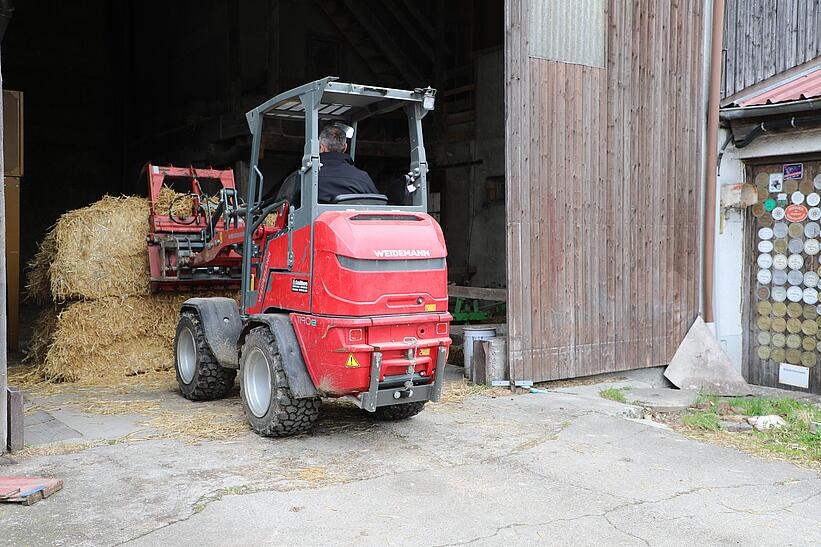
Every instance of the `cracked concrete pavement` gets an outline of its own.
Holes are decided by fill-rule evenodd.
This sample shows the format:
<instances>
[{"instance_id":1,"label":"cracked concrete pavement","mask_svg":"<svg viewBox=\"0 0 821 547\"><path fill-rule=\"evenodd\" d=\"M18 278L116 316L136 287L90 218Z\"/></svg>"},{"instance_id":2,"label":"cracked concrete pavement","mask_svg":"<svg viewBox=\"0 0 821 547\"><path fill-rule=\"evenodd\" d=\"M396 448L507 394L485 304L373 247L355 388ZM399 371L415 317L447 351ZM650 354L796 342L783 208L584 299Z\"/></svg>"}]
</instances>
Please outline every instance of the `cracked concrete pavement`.
<instances>
[{"instance_id":1,"label":"cracked concrete pavement","mask_svg":"<svg viewBox=\"0 0 821 547\"><path fill-rule=\"evenodd\" d=\"M688 439L655 424L624 418L631 407L597 397L599 385L528 395L496 397L474 396L458 404L434 405L408 422L382 424L363 419L355 408L337 404L324 405L322 419L310 434L288 439L263 439L248 433L231 440L192 444L172 439L137 440L93 447L71 454L32 457L0 468L2 474L41 474L63 478L65 490L31 507L0 506L0 544L98 545L231 544L488 545L533 543L654 545L703 544L810 545L821 539L821 474L786 463L761 460L741 452Z\"/></svg>"}]
</instances>

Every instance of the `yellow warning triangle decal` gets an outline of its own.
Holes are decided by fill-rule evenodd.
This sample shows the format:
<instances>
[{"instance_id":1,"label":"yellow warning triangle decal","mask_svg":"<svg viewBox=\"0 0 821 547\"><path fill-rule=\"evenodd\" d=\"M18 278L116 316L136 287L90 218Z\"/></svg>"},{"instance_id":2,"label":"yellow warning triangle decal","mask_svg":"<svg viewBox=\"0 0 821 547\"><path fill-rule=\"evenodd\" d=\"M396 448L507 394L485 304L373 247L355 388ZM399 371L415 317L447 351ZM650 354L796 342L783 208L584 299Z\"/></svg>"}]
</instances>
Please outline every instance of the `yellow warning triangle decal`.
<instances>
[{"instance_id":1,"label":"yellow warning triangle decal","mask_svg":"<svg viewBox=\"0 0 821 547\"><path fill-rule=\"evenodd\" d=\"M359 362L356 359L352 353L348 356L345 366L349 368L359 368L360 366Z\"/></svg>"}]
</instances>

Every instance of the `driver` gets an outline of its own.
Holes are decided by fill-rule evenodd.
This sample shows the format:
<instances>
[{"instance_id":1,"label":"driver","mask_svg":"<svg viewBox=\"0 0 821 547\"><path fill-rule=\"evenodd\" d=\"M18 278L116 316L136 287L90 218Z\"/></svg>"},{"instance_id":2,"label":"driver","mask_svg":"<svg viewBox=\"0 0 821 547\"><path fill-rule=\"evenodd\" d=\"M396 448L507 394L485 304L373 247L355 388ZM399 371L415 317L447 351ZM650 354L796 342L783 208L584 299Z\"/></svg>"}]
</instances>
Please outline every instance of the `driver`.
<instances>
[{"instance_id":1,"label":"driver","mask_svg":"<svg viewBox=\"0 0 821 547\"><path fill-rule=\"evenodd\" d=\"M344 194L379 194L378 190L368 173L355 167L353 160L347 153L347 145L345 129L331 122L323 128L319 136L320 159L321 165L318 175L318 202L331 203L336 196Z\"/></svg>"}]
</instances>

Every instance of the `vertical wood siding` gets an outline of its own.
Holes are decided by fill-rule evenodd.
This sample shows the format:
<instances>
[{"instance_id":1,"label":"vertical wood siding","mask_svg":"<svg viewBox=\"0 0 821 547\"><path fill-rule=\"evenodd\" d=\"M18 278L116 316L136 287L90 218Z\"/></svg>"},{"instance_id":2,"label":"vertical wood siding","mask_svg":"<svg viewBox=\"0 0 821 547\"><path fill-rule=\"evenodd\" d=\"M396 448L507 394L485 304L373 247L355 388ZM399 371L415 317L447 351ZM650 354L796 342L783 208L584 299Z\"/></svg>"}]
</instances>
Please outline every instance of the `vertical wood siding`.
<instances>
[{"instance_id":1,"label":"vertical wood siding","mask_svg":"<svg viewBox=\"0 0 821 547\"><path fill-rule=\"evenodd\" d=\"M728 97L769 77L811 60L821 55L821 0L726 0L725 9L724 44L726 55L724 74L723 96Z\"/></svg>"},{"instance_id":2,"label":"vertical wood siding","mask_svg":"<svg viewBox=\"0 0 821 547\"><path fill-rule=\"evenodd\" d=\"M703 20L701 0L682 0L676 3L660 0L609 1L606 69L528 57L519 17L525 14L526 0L506 1L508 203L509 311L510 362L513 379L542 381L667 364L698 311L699 124Z\"/></svg>"}]
</instances>

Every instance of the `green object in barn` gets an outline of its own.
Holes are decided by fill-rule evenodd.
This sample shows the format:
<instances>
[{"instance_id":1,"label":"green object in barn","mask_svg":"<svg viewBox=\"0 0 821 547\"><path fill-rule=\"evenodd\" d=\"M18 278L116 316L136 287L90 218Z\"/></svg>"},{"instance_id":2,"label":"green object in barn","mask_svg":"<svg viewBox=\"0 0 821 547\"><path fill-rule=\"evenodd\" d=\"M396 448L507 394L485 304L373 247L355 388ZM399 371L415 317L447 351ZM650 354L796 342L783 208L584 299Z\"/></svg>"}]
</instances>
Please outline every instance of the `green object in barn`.
<instances>
[{"instance_id":1,"label":"green object in barn","mask_svg":"<svg viewBox=\"0 0 821 547\"><path fill-rule=\"evenodd\" d=\"M774 199L770 198L769 198L764 201L764 207L765 211L770 212L776 207L777 203Z\"/></svg>"}]
</instances>

